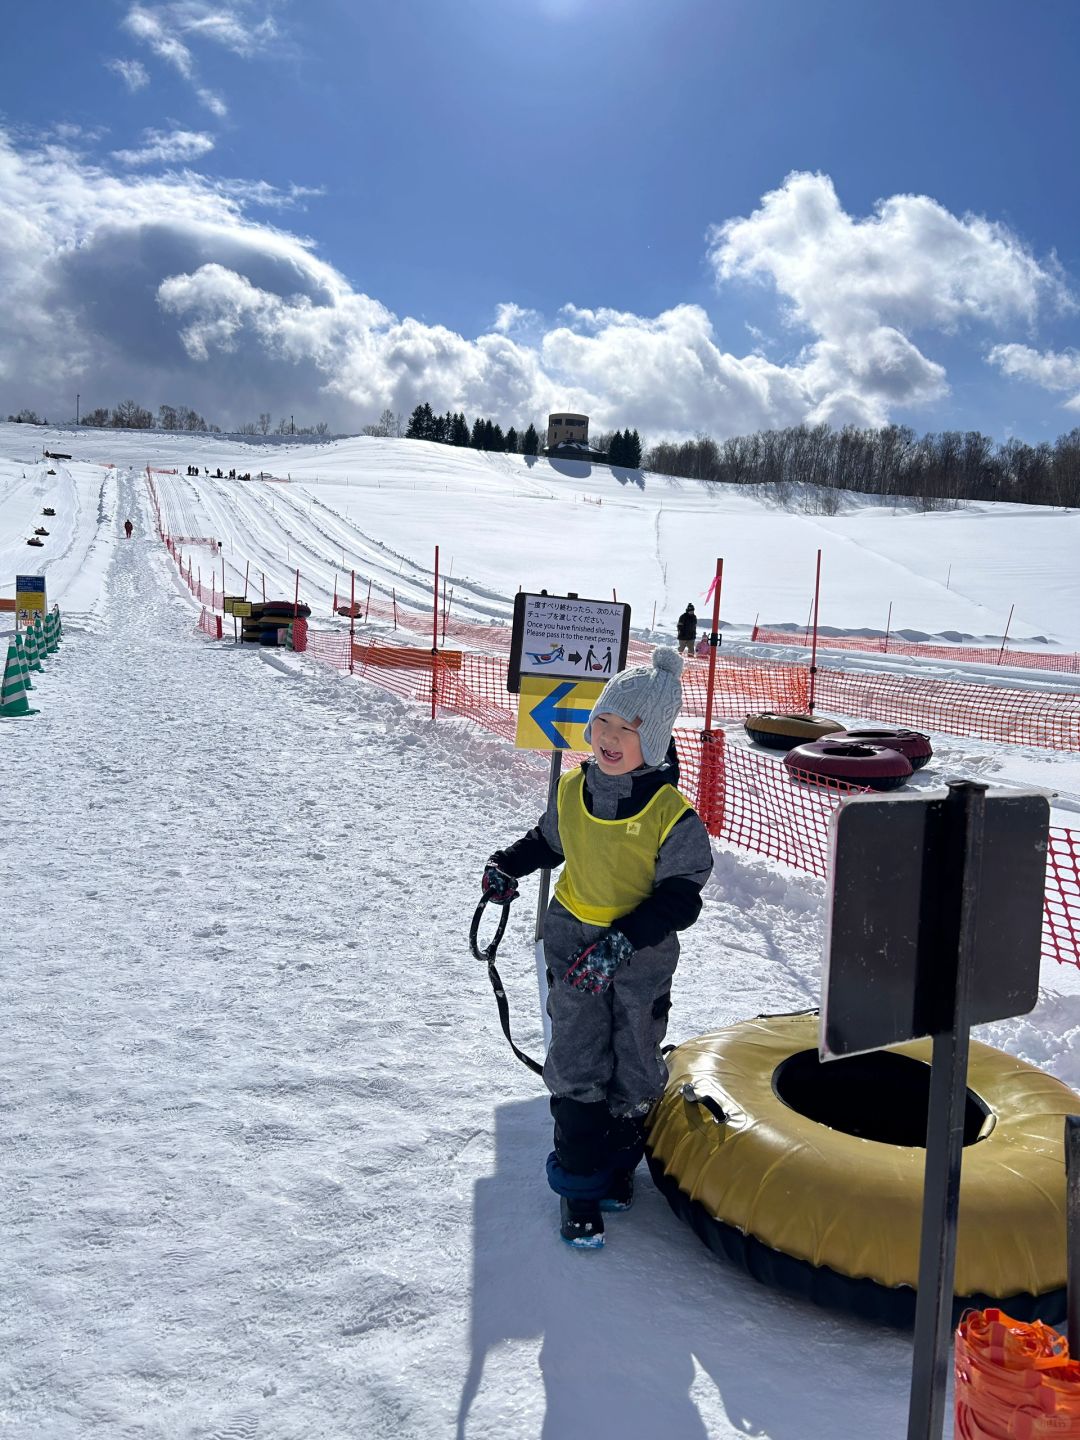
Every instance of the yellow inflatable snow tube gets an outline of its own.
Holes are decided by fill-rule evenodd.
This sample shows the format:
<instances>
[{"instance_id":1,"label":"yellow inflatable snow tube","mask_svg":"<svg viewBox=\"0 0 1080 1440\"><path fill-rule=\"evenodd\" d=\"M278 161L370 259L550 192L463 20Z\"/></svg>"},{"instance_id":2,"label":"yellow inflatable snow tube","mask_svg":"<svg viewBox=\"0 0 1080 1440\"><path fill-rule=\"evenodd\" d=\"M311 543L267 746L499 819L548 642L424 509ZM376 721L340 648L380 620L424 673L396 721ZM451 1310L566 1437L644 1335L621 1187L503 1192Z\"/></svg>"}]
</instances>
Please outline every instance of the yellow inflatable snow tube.
<instances>
[{"instance_id":1,"label":"yellow inflatable snow tube","mask_svg":"<svg viewBox=\"0 0 1080 1440\"><path fill-rule=\"evenodd\" d=\"M876 1319L905 1325L913 1318L918 1274L930 1041L820 1064L817 1014L765 1017L727 1027L681 1045L669 1055L670 1082L648 1121L647 1155L654 1179L673 1207L716 1253L770 1284ZM969 1065L956 1271L957 1313L968 1305L999 1305L1018 1319L1041 1318L1053 1324L1064 1316L1066 1279L1064 1117L1080 1111L1080 1098L1057 1079L1003 1052L972 1041Z\"/></svg>"}]
</instances>

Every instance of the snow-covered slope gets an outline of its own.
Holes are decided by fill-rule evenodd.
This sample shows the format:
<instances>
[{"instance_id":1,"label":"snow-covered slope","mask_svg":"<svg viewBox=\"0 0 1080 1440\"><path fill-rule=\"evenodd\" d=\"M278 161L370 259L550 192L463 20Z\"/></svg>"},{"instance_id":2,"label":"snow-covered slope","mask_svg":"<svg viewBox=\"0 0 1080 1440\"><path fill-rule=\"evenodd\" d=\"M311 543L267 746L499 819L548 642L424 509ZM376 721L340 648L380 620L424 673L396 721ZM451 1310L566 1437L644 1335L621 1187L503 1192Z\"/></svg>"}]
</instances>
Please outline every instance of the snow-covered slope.
<instances>
[{"instance_id":1,"label":"snow-covered slope","mask_svg":"<svg viewBox=\"0 0 1080 1440\"><path fill-rule=\"evenodd\" d=\"M826 521L771 512L741 493L555 472L550 466L386 440L247 451L212 437L52 435L47 448L73 452L48 478L28 451L26 426L0 431L0 594L34 556L67 616L65 643L34 689L37 717L0 723L0 971L5 1170L0 1250L0 1419L14 1437L272 1440L486 1440L668 1435L674 1440L852 1440L903 1433L910 1341L785 1299L716 1264L643 1178L634 1211L612 1219L606 1252L584 1257L560 1247L542 1167L551 1128L543 1093L505 1047L484 973L465 943L484 857L532 824L541 807L547 766L491 738L297 658L210 644L193 630L197 610L155 539L142 465L180 469L160 485L185 533L220 536L230 588L247 564L266 567L279 594L299 564L314 598L330 599L335 571L363 562L376 582L426 600L433 543L454 563L455 607L504 617L518 583L630 596L640 619L657 599L659 629L707 585L715 554L726 555L725 614L748 625L735 576L770 620L804 621L817 544L826 550L826 577L850 554L849 625L880 606L887 536L921 629L990 632L997 623L976 592L936 579L954 523L1015 535L1011 556L1025 630L1076 642L1080 583L1053 538L1076 518L974 511L924 517L860 510ZM669 1034L675 1041L744 1016L816 1003L824 886L736 853L719 852L702 919L686 939ZM1080 1083L1080 1000L1070 975L1049 972L1034 1016L990 1028L987 1037ZM531 952L533 888L527 885L499 955L520 1042L535 1054L541 1043ZM969 743L954 755L974 768L1040 764L1080 794L1080 763ZM184 482L195 463L309 474L310 484ZM58 522L45 552L24 547L37 507L55 503ZM1038 574L1056 600L1039 611Z\"/></svg>"}]
</instances>

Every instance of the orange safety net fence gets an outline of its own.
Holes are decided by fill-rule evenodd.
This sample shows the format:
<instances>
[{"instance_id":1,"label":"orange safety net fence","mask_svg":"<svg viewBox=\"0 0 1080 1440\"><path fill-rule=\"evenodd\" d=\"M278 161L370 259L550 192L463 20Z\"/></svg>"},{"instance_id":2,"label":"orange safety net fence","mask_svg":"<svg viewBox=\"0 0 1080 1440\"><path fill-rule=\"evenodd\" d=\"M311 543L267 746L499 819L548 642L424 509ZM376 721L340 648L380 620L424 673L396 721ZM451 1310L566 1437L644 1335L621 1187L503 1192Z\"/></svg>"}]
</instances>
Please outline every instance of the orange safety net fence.
<instances>
[{"instance_id":1,"label":"orange safety net fence","mask_svg":"<svg viewBox=\"0 0 1080 1440\"><path fill-rule=\"evenodd\" d=\"M1043 1322L1023 1323L994 1308L965 1314L956 1332L954 1358L955 1382L955 1440L1075 1440L1080 1440L1080 1364L1070 1358L1066 1338Z\"/></svg>"},{"instance_id":2,"label":"orange safety net fence","mask_svg":"<svg viewBox=\"0 0 1080 1440\"><path fill-rule=\"evenodd\" d=\"M1055 653L1021 650L1007 646L979 647L908 641L892 636L824 636L819 632L817 640L818 649L840 649L872 654L890 654L908 657L1030 668L1072 674L1080 674L1080 653ZM758 643L810 648L810 638L806 631L790 632L755 626L750 639Z\"/></svg>"},{"instance_id":3,"label":"orange safety net fence","mask_svg":"<svg viewBox=\"0 0 1080 1440\"><path fill-rule=\"evenodd\" d=\"M953 682L907 676L820 669L816 675L815 709L826 714L834 713L956 735L1059 750L1080 750L1080 692L1052 692L1012 689L993 684Z\"/></svg>"},{"instance_id":4,"label":"orange safety net fence","mask_svg":"<svg viewBox=\"0 0 1080 1440\"><path fill-rule=\"evenodd\" d=\"M683 787L713 836L747 852L761 855L823 878L828 874L828 819L841 799L860 788L835 782L795 783L778 759L726 742L723 731L676 730ZM818 704L846 715L994 739L1080 750L1080 697L845 672L818 671ZM516 736L517 696L506 691L506 658L472 651L428 651L387 641L384 635L351 644L348 631L307 629L307 653L340 672L349 671L405 699L430 707L433 695L439 712L464 718L511 742ZM759 710L800 711L807 707L809 675L805 667L736 656L717 656L713 712L717 720L739 720ZM1052 826L1049 835L1042 949L1045 957L1080 966L1080 833ZM709 662L690 658L683 671L684 715L702 717L705 709ZM364 614L397 622L411 633L425 634L426 616L374 603ZM220 591L200 584L159 525L159 532L193 593L207 605L220 604ZM510 627L461 623L458 639L509 642ZM198 626L212 637L220 637L220 619L204 610ZM637 664L647 660L653 647L634 641L628 658ZM147 474L157 514L153 476Z\"/></svg>"}]
</instances>

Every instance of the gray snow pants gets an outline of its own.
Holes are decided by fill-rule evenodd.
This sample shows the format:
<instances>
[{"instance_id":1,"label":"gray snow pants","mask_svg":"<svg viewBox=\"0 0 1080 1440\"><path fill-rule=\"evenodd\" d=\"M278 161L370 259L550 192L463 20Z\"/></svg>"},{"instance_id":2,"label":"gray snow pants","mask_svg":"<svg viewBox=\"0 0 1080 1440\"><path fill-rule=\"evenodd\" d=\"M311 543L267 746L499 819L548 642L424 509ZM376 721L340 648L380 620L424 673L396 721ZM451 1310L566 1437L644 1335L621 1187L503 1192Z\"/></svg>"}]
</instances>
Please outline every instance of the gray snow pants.
<instances>
[{"instance_id":1,"label":"gray snow pants","mask_svg":"<svg viewBox=\"0 0 1080 1440\"><path fill-rule=\"evenodd\" d=\"M554 899L544 918L544 952L551 979L547 1005L553 1035L543 1071L544 1082L553 1096L587 1104L605 1100L612 1116L641 1116L665 1089L669 1070L659 1050L666 1033L672 977L680 955L677 937L672 933L660 945L635 952L616 972L613 983L603 995L586 994L563 982L571 957L580 947L597 939L606 928L583 924Z\"/></svg>"}]
</instances>

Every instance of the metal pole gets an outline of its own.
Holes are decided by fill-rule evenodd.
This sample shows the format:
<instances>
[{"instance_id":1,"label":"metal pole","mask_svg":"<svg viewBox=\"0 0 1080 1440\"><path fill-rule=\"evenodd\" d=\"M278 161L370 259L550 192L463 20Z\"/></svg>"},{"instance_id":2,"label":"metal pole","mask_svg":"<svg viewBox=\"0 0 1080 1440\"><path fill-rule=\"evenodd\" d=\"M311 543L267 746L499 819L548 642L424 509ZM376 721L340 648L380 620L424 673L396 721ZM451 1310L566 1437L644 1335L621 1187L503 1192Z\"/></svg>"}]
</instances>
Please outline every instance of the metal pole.
<instances>
[{"instance_id":1,"label":"metal pole","mask_svg":"<svg viewBox=\"0 0 1080 1440\"><path fill-rule=\"evenodd\" d=\"M298 615L299 593L300 573L297 566L296 571L294 603L294 620Z\"/></svg>"},{"instance_id":2,"label":"metal pole","mask_svg":"<svg viewBox=\"0 0 1080 1440\"><path fill-rule=\"evenodd\" d=\"M549 901L551 870L545 869L540 871L540 887L534 935L537 977L545 1052L551 1044L551 1024L547 1009L548 984L546 959L543 948L543 923ZM557 749L552 751L549 775L548 798L547 802L549 809L555 802L560 781L562 751Z\"/></svg>"},{"instance_id":3,"label":"metal pole","mask_svg":"<svg viewBox=\"0 0 1080 1440\"><path fill-rule=\"evenodd\" d=\"M1015 602L1010 608L1009 616L1006 625L998 660L999 666L1003 661L1003 657L1006 643L1011 622L1015 608Z\"/></svg>"},{"instance_id":4,"label":"metal pole","mask_svg":"<svg viewBox=\"0 0 1080 1440\"><path fill-rule=\"evenodd\" d=\"M813 631L809 686L809 699L808 706L809 712L813 715L814 708L818 627L821 562L822 549L818 548L817 555L814 599L813 606Z\"/></svg>"},{"instance_id":5,"label":"metal pole","mask_svg":"<svg viewBox=\"0 0 1080 1440\"><path fill-rule=\"evenodd\" d=\"M249 560L245 562L244 599L246 599L248 594L249 572L249 566L250 562Z\"/></svg>"},{"instance_id":6,"label":"metal pole","mask_svg":"<svg viewBox=\"0 0 1080 1440\"><path fill-rule=\"evenodd\" d=\"M1066 1201L1067 1289L1067 1333L1070 1357L1080 1356L1080 1116L1065 1117Z\"/></svg>"},{"instance_id":7,"label":"metal pole","mask_svg":"<svg viewBox=\"0 0 1080 1440\"><path fill-rule=\"evenodd\" d=\"M986 785L978 782L950 782L946 810L949 826L948 864L957 871L958 902L953 914L941 917L955 935L955 945L944 948L945 967L939 992L943 1013L934 1018L919 1271L907 1440L941 1440L952 1337L952 1315L969 1044L970 990L976 952L976 905L983 850Z\"/></svg>"},{"instance_id":8,"label":"metal pole","mask_svg":"<svg viewBox=\"0 0 1080 1440\"><path fill-rule=\"evenodd\" d=\"M949 590L950 588L951 572L951 561L947 569L946 589Z\"/></svg>"},{"instance_id":9,"label":"metal pole","mask_svg":"<svg viewBox=\"0 0 1080 1440\"><path fill-rule=\"evenodd\" d=\"M891 628L891 617L893 604L890 600L889 606L884 645L884 653L888 653L888 645Z\"/></svg>"},{"instance_id":10,"label":"metal pole","mask_svg":"<svg viewBox=\"0 0 1080 1440\"><path fill-rule=\"evenodd\" d=\"M650 633L654 635L656 626L656 620L657 602L654 601L652 616L652 624Z\"/></svg>"}]
</instances>

